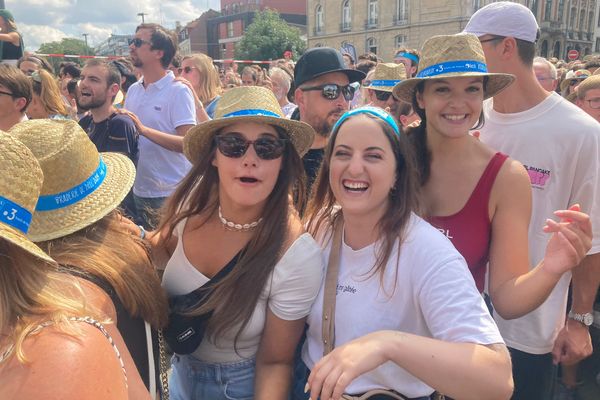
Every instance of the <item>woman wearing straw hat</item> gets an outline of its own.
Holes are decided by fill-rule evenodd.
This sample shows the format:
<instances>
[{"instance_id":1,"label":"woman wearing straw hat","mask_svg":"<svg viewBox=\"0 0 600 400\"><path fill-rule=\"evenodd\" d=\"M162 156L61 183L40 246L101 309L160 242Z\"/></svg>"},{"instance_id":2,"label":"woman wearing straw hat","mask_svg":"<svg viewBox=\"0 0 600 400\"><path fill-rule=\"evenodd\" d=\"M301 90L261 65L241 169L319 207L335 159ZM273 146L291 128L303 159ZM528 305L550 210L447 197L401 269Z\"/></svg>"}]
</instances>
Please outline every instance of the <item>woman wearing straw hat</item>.
<instances>
[{"instance_id":1,"label":"woman wearing straw hat","mask_svg":"<svg viewBox=\"0 0 600 400\"><path fill-rule=\"evenodd\" d=\"M469 134L470 129L483 124L482 104L484 99L493 96L514 81L513 75L488 73L481 44L475 35L459 34L451 36L437 36L426 41L423 47L420 69L416 77L399 83L394 89L394 95L404 101L411 102L422 120L420 126L407 132L417 154L423 195L423 205L428 221L446 235L466 259L478 289L483 292L485 276L489 264L489 293L495 311L505 319L520 317L538 307L548 296L563 273L578 265L591 246L591 225L588 216L574 206L569 210L556 211L555 215L561 219L560 224L549 219L539 234L550 233L545 259L530 272L528 256L528 228L531 211L531 190L529 176L520 163L494 151Z\"/></svg>"},{"instance_id":2,"label":"woman wearing straw hat","mask_svg":"<svg viewBox=\"0 0 600 400\"><path fill-rule=\"evenodd\" d=\"M21 141L33 152L46 176L31 224L29 237L47 251L60 266L65 276L77 276L87 296L94 296L88 302L101 310L104 318L114 322L106 326L122 355L129 382L128 391L130 399L149 398L148 389L155 395L157 386L156 380L158 349L153 343L154 336L151 328L158 329L166 323L167 315L166 297L161 289L159 279L141 242L122 227L121 218L116 209L130 190L135 176L134 164L124 155L115 153L99 153L86 134L75 121L31 120L16 124L9 133Z\"/></svg>"},{"instance_id":3,"label":"woman wearing straw hat","mask_svg":"<svg viewBox=\"0 0 600 400\"><path fill-rule=\"evenodd\" d=\"M179 331L172 314L165 336L175 352L172 362L172 374L169 382L171 399L287 399L295 348L303 331L305 318L318 291L322 277L320 249L309 234L305 233L291 199L303 199L304 176L301 157L310 147L315 132L308 124L285 119L273 92L263 87L250 86L229 89L218 101L214 120L193 127L184 139L184 153L194 166L166 205L158 233L151 238L156 256L167 260L162 284L173 300L192 295L200 288L210 287L209 295L182 311L195 317L192 328Z\"/></svg>"},{"instance_id":4,"label":"woman wearing straw hat","mask_svg":"<svg viewBox=\"0 0 600 400\"><path fill-rule=\"evenodd\" d=\"M3 175L0 184L0 398L25 400L59 398L65 400L98 399L127 400L127 378L122 367L121 357L110 335L99 321L105 317L89 303L75 279L66 277L51 258L26 237L34 208L41 190L43 177L40 166L28 148L8 134L0 131L0 167Z\"/></svg>"},{"instance_id":5,"label":"woman wearing straw hat","mask_svg":"<svg viewBox=\"0 0 600 400\"><path fill-rule=\"evenodd\" d=\"M307 213L309 231L319 240L328 263L325 283L309 315L307 337L302 353L303 365L299 363L295 372L294 399L307 399L300 388L305 387L312 399L401 399L430 400L434 389L459 399L507 399L512 389L510 359L497 328L473 282L462 257L444 236L418 216L419 189L417 171L408 140L390 114L376 107L363 107L344 113L333 128Z\"/></svg>"}]
</instances>

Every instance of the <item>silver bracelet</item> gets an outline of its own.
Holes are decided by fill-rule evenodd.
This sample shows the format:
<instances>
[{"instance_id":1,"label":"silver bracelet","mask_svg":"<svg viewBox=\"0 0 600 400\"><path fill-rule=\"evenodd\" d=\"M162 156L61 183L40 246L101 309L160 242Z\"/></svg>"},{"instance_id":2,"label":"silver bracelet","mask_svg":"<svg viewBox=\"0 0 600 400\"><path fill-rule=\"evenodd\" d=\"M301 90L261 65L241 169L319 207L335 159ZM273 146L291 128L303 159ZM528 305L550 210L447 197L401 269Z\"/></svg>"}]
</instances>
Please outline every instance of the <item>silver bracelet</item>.
<instances>
[{"instance_id":1,"label":"silver bracelet","mask_svg":"<svg viewBox=\"0 0 600 400\"><path fill-rule=\"evenodd\" d=\"M143 226L142 225L138 225L138 226L140 229L140 239L145 239L146 233L146 232Z\"/></svg>"}]
</instances>

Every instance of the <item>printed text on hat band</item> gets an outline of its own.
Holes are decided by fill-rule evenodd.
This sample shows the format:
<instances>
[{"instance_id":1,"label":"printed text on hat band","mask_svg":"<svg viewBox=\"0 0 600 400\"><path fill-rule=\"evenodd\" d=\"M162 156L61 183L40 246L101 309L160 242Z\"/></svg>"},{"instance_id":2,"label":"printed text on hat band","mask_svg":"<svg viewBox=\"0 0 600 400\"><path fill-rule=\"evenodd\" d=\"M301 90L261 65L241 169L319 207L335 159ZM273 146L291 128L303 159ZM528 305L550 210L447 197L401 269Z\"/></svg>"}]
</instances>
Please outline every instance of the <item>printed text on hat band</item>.
<instances>
[{"instance_id":1,"label":"printed text on hat band","mask_svg":"<svg viewBox=\"0 0 600 400\"><path fill-rule=\"evenodd\" d=\"M0 221L24 233L27 233L32 218L32 214L29 211L8 199L0 196Z\"/></svg>"},{"instance_id":2,"label":"printed text on hat band","mask_svg":"<svg viewBox=\"0 0 600 400\"><path fill-rule=\"evenodd\" d=\"M473 60L462 60L458 61L453 61L436 64L430 66L421 71L417 74L417 78L424 78L448 73L469 72L487 73L487 67L485 63Z\"/></svg>"}]
</instances>

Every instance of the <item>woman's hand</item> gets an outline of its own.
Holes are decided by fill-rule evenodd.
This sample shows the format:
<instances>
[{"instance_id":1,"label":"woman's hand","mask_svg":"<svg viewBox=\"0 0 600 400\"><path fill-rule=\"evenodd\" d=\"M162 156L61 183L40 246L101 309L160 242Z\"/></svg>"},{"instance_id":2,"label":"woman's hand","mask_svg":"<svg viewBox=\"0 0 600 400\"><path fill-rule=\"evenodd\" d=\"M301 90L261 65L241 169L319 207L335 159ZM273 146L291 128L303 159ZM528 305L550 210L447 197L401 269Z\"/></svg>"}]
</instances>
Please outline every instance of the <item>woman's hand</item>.
<instances>
[{"instance_id":1,"label":"woman's hand","mask_svg":"<svg viewBox=\"0 0 600 400\"><path fill-rule=\"evenodd\" d=\"M316 364L312 370L306 386L306 392L310 389L311 399L332 399L336 400L340 399L346 388L357 377L376 368L389 360L385 352L388 331L379 331L361 337L347 343L335 349Z\"/></svg>"},{"instance_id":2,"label":"woman's hand","mask_svg":"<svg viewBox=\"0 0 600 400\"><path fill-rule=\"evenodd\" d=\"M561 274L577 266L583 259L591 248L592 234L592 228L590 219L588 215L580 211L580 206L576 204L572 206L567 210L561 210L555 211L555 215L561 218L560 222L556 222L552 220L548 219L543 229L547 233L553 233L547 245L544 260L543 269L548 272L555 274Z\"/></svg>"},{"instance_id":3,"label":"woman's hand","mask_svg":"<svg viewBox=\"0 0 600 400\"><path fill-rule=\"evenodd\" d=\"M202 102L197 95L193 86L188 80L182 77L178 77L174 79L174 82L179 82L183 84L188 87L191 91L193 95L196 109L200 109L205 107L204 106Z\"/></svg>"}]
</instances>

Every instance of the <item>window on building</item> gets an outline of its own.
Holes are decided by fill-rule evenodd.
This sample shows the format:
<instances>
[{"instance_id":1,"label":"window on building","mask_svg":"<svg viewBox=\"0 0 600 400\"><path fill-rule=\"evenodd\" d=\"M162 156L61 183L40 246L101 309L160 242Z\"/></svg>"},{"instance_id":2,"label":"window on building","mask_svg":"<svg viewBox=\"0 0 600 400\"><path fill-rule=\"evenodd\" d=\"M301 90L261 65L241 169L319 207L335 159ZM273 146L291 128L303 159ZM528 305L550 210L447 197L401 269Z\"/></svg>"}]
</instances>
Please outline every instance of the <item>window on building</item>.
<instances>
[{"instance_id":1,"label":"window on building","mask_svg":"<svg viewBox=\"0 0 600 400\"><path fill-rule=\"evenodd\" d=\"M397 0L397 8L396 13L398 22L403 22L408 20L408 0Z\"/></svg>"},{"instance_id":2,"label":"window on building","mask_svg":"<svg viewBox=\"0 0 600 400\"><path fill-rule=\"evenodd\" d=\"M596 38L595 47L595 52L600 52L600 38Z\"/></svg>"},{"instance_id":3,"label":"window on building","mask_svg":"<svg viewBox=\"0 0 600 400\"><path fill-rule=\"evenodd\" d=\"M594 29L593 28L594 14L592 13L589 14L588 25L588 29L587 29L589 33L593 33Z\"/></svg>"},{"instance_id":4,"label":"window on building","mask_svg":"<svg viewBox=\"0 0 600 400\"><path fill-rule=\"evenodd\" d=\"M400 35L395 36L395 48L405 47L407 42L407 36L402 34Z\"/></svg>"},{"instance_id":5,"label":"window on building","mask_svg":"<svg viewBox=\"0 0 600 400\"><path fill-rule=\"evenodd\" d=\"M533 14L537 17L538 6L538 2L537 0L534 0L530 1L530 8ZM551 3L553 1L549 0L551 1L547 1L547 3Z\"/></svg>"},{"instance_id":6,"label":"window on building","mask_svg":"<svg viewBox=\"0 0 600 400\"><path fill-rule=\"evenodd\" d=\"M563 21L564 5L564 0L559 0L558 5L558 9L557 18L559 22L561 22Z\"/></svg>"},{"instance_id":7,"label":"window on building","mask_svg":"<svg viewBox=\"0 0 600 400\"><path fill-rule=\"evenodd\" d=\"M481 9L481 0L473 0L472 4L473 6L473 12L477 11L480 7Z\"/></svg>"},{"instance_id":8,"label":"window on building","mask_svg":"<svg viewBox=\"0 0 600 400\"><path fill-rule=\"evenodd\" d=\"M231 21L227 23L227 37L231 38L232 37L234 36L234 26L232 21Z\"/></svg>"},{"instance_id":9,"label":"window on building","mask_svg":"<svg viewBox=\"0 0 600 400\"><path fill-rule=\"evenodd\" d=\"M342 30L349 30L351 27L351 13L350 0L345 0L342 4Z\"/></svg>"},{"instance_id":10,"label":"window on building","mask_svg":"<svg viewBox=\"0 0 600 400\"><path fill-rule=\"evenodd\" d=\"M377 54L377 42L376 38L371 37L367 39L366 44L366 51L375 54Z\"/></svg>"},{"instance_id":11,"label":"window on building","mask_svg":"<svg viewBox=\"0 0 600 400\"><path fill-rule=\"evenodd\" d=\"M321 5L317 5L315 13L315 26L316 32L320 33L321 32L323 31L324 23L323 7Z\"/></svg>"},{"instance_id":12,"label":"window on building","mask_svg":"<svg viewBox=\"0 0 600 400\"><path fill-rule=\"evenodd\" d=\"M544 20L546 21L550 21L551 19L552 5L552 1L546 1L546 4L544 12Z\"/></svg>"},{"instance_id":13,"label":"window on building","mask_svg":"<svg viewBox=\"0 0 600 400\"><path fill-rule=\"evenodd\" d=\"M573 7L572 9L571 7L570 19L569 28L573 29L575 28L574 24L575 26L576 9Z\"/></svg>"},{"instance_id":14,"label":"window on building","mask_svg":"<svg viewBox=\"0 0 600 400\"><path fill-rule=\"evenodd\" d=\"M584 21L585 15L584 10L581 10L580 13L579 23L578 27L580 31L584 29Z\"/></svg>"},{"instance_id":15,"label":"window on building","mask_svg":"<svg viewBox=\"0 0 600 400\"><path fill-rule=\"evenodd\" d=\"M368 3L368 24L371 26L377 25L378 21L378 0L369 0Z\"/></svg>"}]
</instances>

